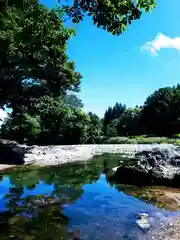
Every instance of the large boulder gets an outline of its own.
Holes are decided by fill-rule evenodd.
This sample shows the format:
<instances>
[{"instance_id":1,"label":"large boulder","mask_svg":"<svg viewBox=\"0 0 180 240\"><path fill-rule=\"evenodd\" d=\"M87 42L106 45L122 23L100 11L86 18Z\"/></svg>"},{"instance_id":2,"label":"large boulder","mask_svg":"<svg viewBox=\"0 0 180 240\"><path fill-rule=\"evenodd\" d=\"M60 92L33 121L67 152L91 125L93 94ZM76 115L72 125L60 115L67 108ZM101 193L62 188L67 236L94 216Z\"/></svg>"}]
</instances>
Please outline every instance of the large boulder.
<instances>
[{"instance_id":1,"label":"large boulder","mask_svg":"<svg viewBox=\"0 0 180 240\"><path fill-rule=\"evenodd\" d=\"M7 140L2 140L1 138L0 143L0 164L8 164L15 165L24 164L24 158L26 150L22 147L17 144L16 142Z\"/></svg>"},{"instance_id":2,"label":"large boulder","mask_svg":"<svg viewBox=\"0 0 180 240\"><path fill-rule=\"evenodd\" d=\"M125 163L118 167L112 176L108 177L108 179L114 181L118 183L128 184L140 186L149 185L159 185L179 187L180 185L180 147L173 146L166 149L155 148L151 150L143 151L136 154L134 159Z\"/></svg>"}]
</instances>

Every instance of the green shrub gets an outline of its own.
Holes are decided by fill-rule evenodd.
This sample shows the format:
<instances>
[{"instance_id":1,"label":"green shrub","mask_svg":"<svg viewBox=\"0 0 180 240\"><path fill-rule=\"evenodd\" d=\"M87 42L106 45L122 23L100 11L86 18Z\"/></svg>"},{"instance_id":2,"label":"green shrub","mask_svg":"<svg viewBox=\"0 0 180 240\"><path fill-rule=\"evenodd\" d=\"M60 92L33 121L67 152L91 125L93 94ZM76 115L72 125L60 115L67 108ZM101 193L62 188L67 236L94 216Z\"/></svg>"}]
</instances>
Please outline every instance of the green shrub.
<instances>
[{"instance_id":1,"label":"green shrub","mask_svg":"<svg viewBox=\"0 0 180 240\"><path fill-rule=\"evenodd\" d=\"M136 140L138 144L158 144L167 143L167 138L163 137L146 137L139 136L135 137L135 139Z\"/></svg>"},{"instance_id":2,"label":"green shrub","mask_svg":"<svg viewBox=\"0 0 180 240\"><path fill-rule=\"evenodd\" d=\"M149 137L146 135L137 135L139 136L134 136L131 138L138 139L143 139Z\"/></svg>"},{"instance_id":3,"label":"green shrub","mask_svg":"<svg viewBox=\"0 0 180 240\"><path fill-rule=\"evenodd\" d=\"M180 138L180 133L176 133L178 134L174 134L173 137L176 138Z\"/></svg>"},{"instance_id":4,"label":"green shrub","mask_svg":"<svg viewBox=\"0 0 180 240\"><path fill-rule=\"evenodd\" d=\"M145 135L139 135L141 136L126 137L112 137L105 140L104 143L109 144L171 144L180 145L180 139L176 138L177 139L162 137L149 137Z\"/></svg>"},{"instance_id":5,"label":"green shrub","mask_svg":"<svg viewBox=\"0 0 180 240\"><path fill-rule=\"evenodd\" d=\"M137 144L137 140L135 139L128 139L127 145L128 144Z\"/></svg>"},{"instance_id":6,"label":"green shrub","mask_svg":"<svg viewBox=\"0 0 180 240\"><path fill-rule=\"evenodd\" d=\"M95 138L94 141L95 139L95 144L103 144L107 139L107 137L103 136L97 136L99 137L95 137Z\"/></svg>"},{"instance_id":7,"label":"green shrub","mask_svg":"<svg viewBox=\"0 0 180 240\"><path fill-rule=\"evenodd\" d=\"M170 142L171 144L180 145L180 139L174 139L173 143L172 141ZM170 140L172 140L171 138Z\"/></svg>"},{"instance_id":8,"label":"green shrub","mask_svg":"<svg viewBox=\"0 0 180 240\"><path fill-rule=\"evenodd\" d=\"M167 143L170 144L175 144L177 140L178 139L167 139Z\"/></svg>"},{"instance_id":9,"label":"green shrub","mask_svg":"<svg viewBox=\"0 0 180 240\"><path fill-rule=\"evenodd\" d=\"M128 143L129 139L130 138L124 137L112 137L106 140L105 141L106 144L124 144Z\"/></svg>"},{"instance_id":10,"label":"green shrub","mask_svg":"<svg viewBox=\"0 0 180 240\"><path fill-rule=\"evenodd\" d=\"M178 140L180 139L176 140L176 144L179 145L180 145L180 140Z\"/></svg>"}]
</instances>

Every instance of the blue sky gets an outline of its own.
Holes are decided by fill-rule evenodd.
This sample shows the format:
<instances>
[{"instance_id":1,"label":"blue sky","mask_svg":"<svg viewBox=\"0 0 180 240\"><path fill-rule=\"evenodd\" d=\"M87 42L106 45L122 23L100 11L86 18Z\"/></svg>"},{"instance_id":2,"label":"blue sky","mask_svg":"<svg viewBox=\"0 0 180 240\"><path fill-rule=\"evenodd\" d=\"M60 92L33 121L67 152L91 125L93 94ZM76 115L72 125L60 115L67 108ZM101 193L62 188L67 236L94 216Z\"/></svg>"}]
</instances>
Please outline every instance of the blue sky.
<instances>
[{"instance_id":1,"label":"blue sky","mask_svg":"<svg viewBox=\"0 0 180 240\"><path fill-rule=\"evenodd\" d=\"M171 86L178 83L180 79L180 26L179 28L180 16L179 12L180 6L180 0L157 0L157 6L150 14L144 14L142 18L133 23L123 34L117 37L113 36L106 32L97 28L93 24L90 18L87 19L80 24L74 26L77 32L77 36L71 39L68 44L68 54L70 58L76 62L76 70L82 73L83 77L81 87L81 92L79 95L85 106L85 110L95 112L102 117L106 108L118 101L124 103L130 107L143 104L147 96L160 87ZM51 7L54 2L51 0L41 0L46 6Z\"/></svg>"}]
</instances>

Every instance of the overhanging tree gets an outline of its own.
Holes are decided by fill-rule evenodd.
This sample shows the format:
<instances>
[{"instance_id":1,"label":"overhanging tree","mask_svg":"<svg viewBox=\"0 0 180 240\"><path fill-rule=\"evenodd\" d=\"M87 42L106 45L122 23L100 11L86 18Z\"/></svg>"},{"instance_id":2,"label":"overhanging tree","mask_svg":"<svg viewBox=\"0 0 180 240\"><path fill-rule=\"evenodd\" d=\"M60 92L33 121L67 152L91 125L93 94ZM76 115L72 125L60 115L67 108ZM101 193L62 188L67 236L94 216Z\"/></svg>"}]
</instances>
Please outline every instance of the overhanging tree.
<instances>
[{"instance_id":1,"label":"overhanging tree","mask_svg":"<svg viewBox=\"0 0 180 240\"><path fill-rule=\"evenodd\" d=\"M105 30L106 30L114 35L118 35L122 33L126 28L129 25L135 20L139 19L144 11L148 12L154 8L156 4L155 5L155 0L74 0L72 4L66 4L65 7L66 12L70 18L72 18L73 22L78 23L83 20L86 15L91 16L95 25Z\"/></svg>"},{"instance_id":2,"label":"overhanging tree","mask_svg":"<svg viewBox=\"0 0 180 240\"><path fill-rule=\"evenodd\" d=\"M64 8L66 14L71 18L74 23L78 23L83 20L86 15L91 16L95 25L109 32L114 35L118 35L122 33L126 28L129 25L135 20L139 19L143 12L148 12L152 10L156 5L156 0L72 0L74 1L66 0L59 0L59 2ZM15 5L21 8L25 8L29 2L37 2L37 0L2 0L0 3L1 11L6 6L11 5Z\"/></svg>"},{"instance_id":3,"label":"overhanging tree","mask_svg":"<svg viewBox=\"0 0 180 240\"><path fill-rule=\"evenodd\" d=\"M74 62L69 61L66 51L66 45L67 41L75 32L71 29L64 28L61 18L61 9L48 9L35 1L31 0L27 1L22 1L24 5L18 5L19 1L9 1L7 6L3 8L0 14L0 105L4 106L5 104L14 109L20 104L22 104L24 95L29 98L31 98L31 93L33 94L32 88L39 93L32 96L48 94L56 97L63 94L68 90L73 91L78 91L81 77L79 73L75 71L75 67ZM28 96L26 93L28 90Z\"/></svg>"}]
</instances>

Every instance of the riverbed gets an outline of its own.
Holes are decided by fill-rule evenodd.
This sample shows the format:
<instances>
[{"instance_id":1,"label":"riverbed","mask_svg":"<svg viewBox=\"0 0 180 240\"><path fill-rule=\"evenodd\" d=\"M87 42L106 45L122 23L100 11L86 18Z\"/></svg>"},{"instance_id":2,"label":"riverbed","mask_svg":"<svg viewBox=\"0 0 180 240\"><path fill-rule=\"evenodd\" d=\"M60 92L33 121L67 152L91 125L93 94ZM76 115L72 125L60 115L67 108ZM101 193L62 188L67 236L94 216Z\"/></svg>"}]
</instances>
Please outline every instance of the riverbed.
<instances>
[{"instance_id":1,"label":"riverbed","mask_svg":"<svg viewBox=\"0 0 180 240\"><path fill-rule=\"evenodd\" d=\"M96 156L90 161L85 161L75 162L67 164L40 168L22 167L16 168L16 171L10 169L5 173L1 173L0 192L0 230L0 239L32 239L57 240L61 239L92 240L124 240L129 239L133 240L150 239L150 232L145 229L140 228L136 222L138 213L147 213L150 225L150 229L153 230L159 227L166 226L167 220L172 217L177 217L179 213L176 209L172 210L167 209L166 206L159 207L154 203L146 201L142 198L138 198L126 191L129 187L123 190L117 185L108 181L105 172L119 165L119 161L126 160L118 155L112 155L106 154L102 156Z\"/></svg>"}]
</instances>

